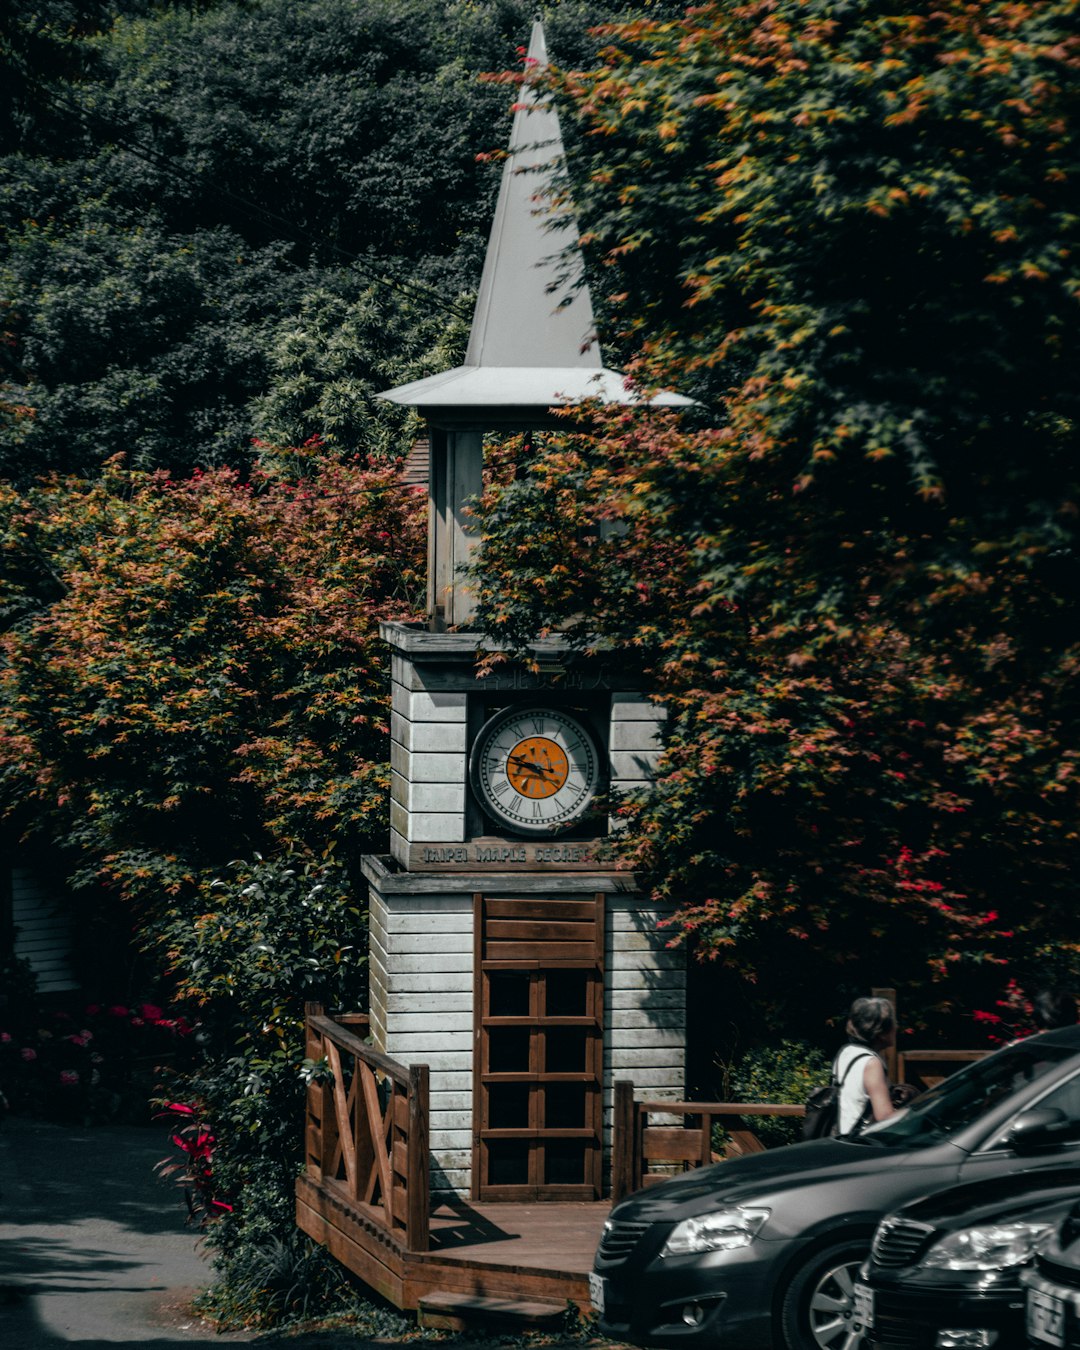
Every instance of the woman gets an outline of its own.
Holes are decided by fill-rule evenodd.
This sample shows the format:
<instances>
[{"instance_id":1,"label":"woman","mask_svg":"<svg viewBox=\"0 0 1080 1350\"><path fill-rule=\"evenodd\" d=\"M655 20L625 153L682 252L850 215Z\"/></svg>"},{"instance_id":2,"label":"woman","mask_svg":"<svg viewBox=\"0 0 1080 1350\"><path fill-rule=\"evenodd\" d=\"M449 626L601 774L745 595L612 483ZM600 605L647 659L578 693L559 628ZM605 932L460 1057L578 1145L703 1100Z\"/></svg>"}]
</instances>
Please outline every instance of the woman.
<instances>
[{"instance_id":1,"label":"woman","mask_svg":"<svg viewBox=\"0 0 1080 1350\"><path fill-rule=\"evenodd\" d=\"M896 1026L894 1010L888 1000L878 997L863 997L855 1000L851 1007L846 1027L848 1041L837 1054L833 1069L835 1081L840 1085L837 1130L839 1136L858 1134L867 1124L889 1118L895 1113L881 1051L895 1044Z\"/></svg>"}]
</instances>

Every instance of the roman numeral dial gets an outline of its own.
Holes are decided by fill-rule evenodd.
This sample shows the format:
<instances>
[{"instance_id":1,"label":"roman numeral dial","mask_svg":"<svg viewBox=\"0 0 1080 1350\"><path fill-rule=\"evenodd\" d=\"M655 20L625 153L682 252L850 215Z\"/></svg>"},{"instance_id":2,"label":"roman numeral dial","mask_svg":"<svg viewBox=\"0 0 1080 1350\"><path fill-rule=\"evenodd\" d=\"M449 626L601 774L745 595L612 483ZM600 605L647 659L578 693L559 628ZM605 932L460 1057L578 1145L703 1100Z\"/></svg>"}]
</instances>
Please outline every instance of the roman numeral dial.
<instances>
[{"instance_id":1,"label":"roman numeral dial","mask_svg":"<svg viewBox=\"0 0 1080 1350\"><path fill-rule=\"evenodd\" d=\"M581 719L557 709L532 708L502 712L486 722L476 737L470 758L470 776L474 792L489 815L516 832L534 835L551 834L568 827L583 815L596 792L600 774L599 754L592 735Z\"/></svg>"}]
</instances>

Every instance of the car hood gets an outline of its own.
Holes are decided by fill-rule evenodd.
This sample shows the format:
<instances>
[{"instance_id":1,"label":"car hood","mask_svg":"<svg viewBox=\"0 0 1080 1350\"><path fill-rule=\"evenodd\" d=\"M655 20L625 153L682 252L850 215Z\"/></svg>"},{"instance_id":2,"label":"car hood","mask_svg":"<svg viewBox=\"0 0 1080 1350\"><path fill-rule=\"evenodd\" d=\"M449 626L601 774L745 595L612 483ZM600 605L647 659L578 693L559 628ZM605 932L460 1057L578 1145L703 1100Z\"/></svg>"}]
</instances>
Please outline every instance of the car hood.
<instances>
[{"instance_id":1,"label":"car hood","mask_svg":"<svg viewBox=\"0 0 1080 1350\"><path fill-rule=\"evenodd\" d=\"M941 1232L988 1223L1023 1220L1048 1206L1058 1206L1069 1199L1080 1200L1080 1163L1071 1166L979 1180L937 1191L906 1204L889 1217L927 1224Z\"/></svg>"},{"instance_id":2,"label":"car hood","mask_svg":"<svg viewBox=\"0 0 1080 1350\"><path fill-rule=\"evenodd\" d=\"M870 1144L838 1139L819 1139L729 1160L689 1172L630 1196L612 1210L612 1220L623 1222L677 1221L716 1209L718 1205L748 1203L792 1191L823 1186L846 1186L865 1191L870 1207L874 1208L878 1192L894 1188L898 1193L894 1202L884 1201L885 1206L902 1203L913 1191L903 1183L906 1175L917 1192L931 1187L930 1174L945 1169L955 1179L955 1169L964 1155L962 1150L946 1142L916 1150L883 1150ZM922 1174L928 1176L924 1187L915 1178Z\"/></svg>"}]
</instances>

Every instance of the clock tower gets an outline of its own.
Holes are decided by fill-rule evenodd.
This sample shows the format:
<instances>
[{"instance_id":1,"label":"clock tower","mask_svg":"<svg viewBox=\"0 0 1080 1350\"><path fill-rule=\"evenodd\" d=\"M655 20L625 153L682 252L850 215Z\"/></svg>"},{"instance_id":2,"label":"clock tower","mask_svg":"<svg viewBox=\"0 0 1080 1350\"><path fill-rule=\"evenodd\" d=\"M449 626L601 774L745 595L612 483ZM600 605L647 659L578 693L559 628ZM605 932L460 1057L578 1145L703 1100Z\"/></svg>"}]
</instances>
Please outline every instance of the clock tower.
<instances>
[{"instance_id":1,"label":"clock tower","mask_svg":"<svg viewBox=\"0 0 1080 1350\"><path fill-rule=\"evenodd\" d=\"M428 621L424 624L386 623L381 631L392 652L391 845L389 856L369 857L371 1025L376 1046L397 1061L430 1065L432 1194L487 1200L593 1200L604 1194L614 1079L629 1076L655 1099L683 1097L685 1051L685 974L682 955L667 949L656 906L608 856L612 803L621 792L647 787L657 759L662 712L615 652L585 658L556 636L536 640L528 665L506 663L479 677L477 650L493 645L469 627L475 614L466 571L476 540L468 502L481 493L485 432L538 430L556 424L551 409L589 399L620 403L630 398L621 375L602 366L587 287L569 272L538 195L563 148L555 109L528 89L518 104L464 365L382 395L421 410L430 434ZM536 23L528 52L534 63L546 62L543 30ZM665 404L684 404L678 395L660 395Z\"/></svg>"}]
</instances>

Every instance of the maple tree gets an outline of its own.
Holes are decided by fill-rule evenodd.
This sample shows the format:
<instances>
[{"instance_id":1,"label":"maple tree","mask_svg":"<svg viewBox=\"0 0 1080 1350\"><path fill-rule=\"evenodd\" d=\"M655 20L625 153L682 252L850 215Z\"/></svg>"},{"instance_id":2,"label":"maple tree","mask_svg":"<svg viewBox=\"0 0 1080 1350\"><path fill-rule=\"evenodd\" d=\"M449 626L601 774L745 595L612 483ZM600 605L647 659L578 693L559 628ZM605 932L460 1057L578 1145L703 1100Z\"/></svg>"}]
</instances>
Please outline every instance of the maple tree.
<instances>
[{"instance_id":1,"label":"maple tree","mask_svg":"<svg viewBox=\"0 0 1080 1350\"><path fill-rule=\"evenodd\" d=\"M198 889L205 871L257 849L295 849L315 858L335 847L346 860L381 842L386 829L388 686L378 634L378 619L414 614L422 578L423 492L403 486L396 468L335 461L316 445L265 454L273 466L245 479L225 468L179 480L110 463L101 479L53 478L20 494L7 485L0 492L0 538L7 630L0 638L0 792L4 809L43 837L63 841L83 882L101 882L147 904Z\"/></svg>"},{"instance_id":2,"label":"maple tree","mask_svg":"<svg viewBox=\"0 0 1080 1350\"><path fill-rule=\"evenodd\" d=\"M907 1012L969 1006L1019 971L1034 981L1047 947L1077 953L1074 858L1077 843L1080 345L1080 221L1074 204L1080 52L1076 2L945 4L929 8L767 0L735 7L704 3L676 22L642 21L612 29L599 67L550 75L576 129L574 194L598 285L593 292L641 387L674 386L701 401L689 416L597 408L583 426L502 449L485 494L482 623L521 650L536 630L559 625L583 646L614 641L635 659L669 710L664 764L653 796L629 806L622 856L678 907L675 931L703 956L750 980L779 1019L827 1017L870 983L901 986Z\"/></svg>"},{"instance_id":3,"label":"maple tree","mask_svg":"<svg viewBox=\"0 0 1080 1350\"><path fill-rule=\"evenodd\" d=\"M336 1287L332 1260L300 1247L292 1210L305 1078L303 1018L305 998L356 1009L366 997L366 933L360 855L384 847L389 816L389 679L378 621L413 617L422 601L426 493L404 484L397 467L336 458L314 440L301 448L258 446L260 467L246 477L224 468L179 479L109 461L99 478L51 477L21 492L5 483L0 492L0 816L62 857L83 908L96 913L110 896L123 901L127 922L115 924L118 948L132 931L148 970L194 1034L182 1059L165 1068L168 1098L199 1114L203 1145L212 1135L217 1309L224 1318L273 1321L293 1310L265 1285L273 1250L287 1251L323 1292Z\"/></svg>"}]
</instances>

